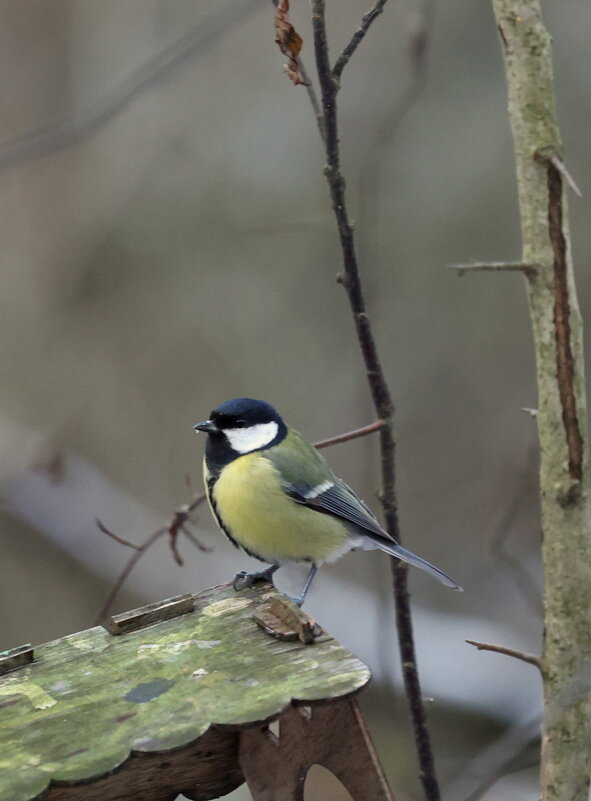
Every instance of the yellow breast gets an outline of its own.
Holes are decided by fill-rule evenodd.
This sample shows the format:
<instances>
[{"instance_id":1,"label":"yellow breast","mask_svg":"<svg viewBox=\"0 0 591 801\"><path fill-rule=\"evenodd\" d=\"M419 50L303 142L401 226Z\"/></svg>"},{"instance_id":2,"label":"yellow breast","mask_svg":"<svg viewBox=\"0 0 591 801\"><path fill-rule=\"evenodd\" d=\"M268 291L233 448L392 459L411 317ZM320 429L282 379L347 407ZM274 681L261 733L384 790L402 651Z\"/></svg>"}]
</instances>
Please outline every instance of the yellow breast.
<instances>
[{"instance_id":1,"label":"yellow breast","mask_svg":"<svg viewBox=\"0 0 591 801\"><path fill-rule=\"evenodd\" d=\"M269 460L256 452L239 457L224 468L213 488L213 499L218 514L226 528L239 545L265 561L280 563L287 560L321 562L335 558L350 549L350 540L345 525L335 517L317 512L294 501L285 494L277 471Z\"/></svg>"}]
</instances>

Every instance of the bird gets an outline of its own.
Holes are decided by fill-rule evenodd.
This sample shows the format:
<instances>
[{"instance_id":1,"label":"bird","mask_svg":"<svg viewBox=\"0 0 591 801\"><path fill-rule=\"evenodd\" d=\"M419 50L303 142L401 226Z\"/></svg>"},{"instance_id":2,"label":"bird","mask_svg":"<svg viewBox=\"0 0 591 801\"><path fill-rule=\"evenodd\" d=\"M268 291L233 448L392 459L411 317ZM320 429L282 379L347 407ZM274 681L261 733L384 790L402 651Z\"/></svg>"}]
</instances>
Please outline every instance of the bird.
<instances>
[{"instance_id":1,"label":"bird","mask_svg":"<svg viewBox=\"0 0 591 801\"><path fill-rule=\"evenodd\" d=\"M203 465L205 489L211 511L219 527L235 546L268 565L263 571L238 573L234 580L234 589L241 590L261 580L273 581L274 572L287 563L308 563L310 568L301 593L293 599L298 606L302 606L321 563L333 561L349 551L378 549L428 573L443 584L457 590L463 589L440 569L398 544L384 528L364 501L341 479L337 477L319 451L296 431L289 427L271 404L250 398L236 398L225 402L212 411L208 419L194 425L194 431L207 434Z\"/></svg>"}]
</instances>

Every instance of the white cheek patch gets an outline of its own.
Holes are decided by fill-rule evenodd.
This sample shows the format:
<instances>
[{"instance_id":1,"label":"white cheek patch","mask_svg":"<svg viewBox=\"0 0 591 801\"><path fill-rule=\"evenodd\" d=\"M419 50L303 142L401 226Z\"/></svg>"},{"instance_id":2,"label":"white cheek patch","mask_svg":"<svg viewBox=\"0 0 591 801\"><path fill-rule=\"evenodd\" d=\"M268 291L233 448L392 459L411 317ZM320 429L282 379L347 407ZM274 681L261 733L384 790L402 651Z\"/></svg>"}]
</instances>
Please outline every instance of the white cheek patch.
<instances>
[{"instance_id":1,"label":"white cheek patch","mask_svg":"<svg viewBox=\"0 0 591 801\"><path fill-rule=\"evenodd\" d=\"M237 452L243 454L262 448L268 445L274 440L277 435L279 427L276 422L258 424L245 428L224 429L224 433L232 449Z\"/></svg>"}]
</instances>

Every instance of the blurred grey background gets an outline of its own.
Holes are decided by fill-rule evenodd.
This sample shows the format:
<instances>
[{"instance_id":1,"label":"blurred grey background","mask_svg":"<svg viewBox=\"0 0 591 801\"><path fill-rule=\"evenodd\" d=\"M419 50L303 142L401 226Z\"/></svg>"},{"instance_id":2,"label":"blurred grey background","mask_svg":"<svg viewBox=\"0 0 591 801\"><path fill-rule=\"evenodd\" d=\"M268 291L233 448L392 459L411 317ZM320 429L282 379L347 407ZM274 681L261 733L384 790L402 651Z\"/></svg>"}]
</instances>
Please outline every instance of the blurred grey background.
<instances>
[{"instance_id":1,"label":"blurred grey background","mask_svg":"<svg viewBox=\"0 0 591 801\"><path fill-rule=\"evenodd\" d=\"M0 464L0 649L52 639L91 625L130 552L97 531L95 517L125 537L142 542L200 487L202 444L191 428L222 400L243 394L270 400L307 438L320 440L374 420L345 294L335 281L341 259L324 177L322 150L306 91L289 83L273 34L273 10L268 0L65 0L0 2L0 225L2 229ZM524 288L520 275L477 274L460 279L445 266L454 261L515 259L520 250L514 173L502 61L489 1L390 2L344 74L339 101L343 161L371 313L396 404L398 495L404 543L455 576L466 592L452 593L414 571L411 577L420 667L445 799L536 799L535 728L526 724L540 712L538 676L530 666L465 645L466 637L537 652L541 634L540 566L534 422L519 409L537 405L532 347ZM375 679L363 702L384 766L401 801L421 796L398 663L388 561L382 554L358 554L323 569L306 605L309 612L371 667ZM543 4L554 42L558 102L568 166L587 197L590 183L590 7L582 0ZM184 567L176 566L164 538L137 564L113 610L220 583L250 564L216 532L206 508L200 509L194 532L215 551L205 554L181 539ZM364 439L325 451L332 464L373 506L379 481L376 440ZM589 200L571 201L574 256L583 315L589 312ZM338 55L367 9L367 0L328 2L331 50ZM292 19L304 38L303 61L314 70L308 3L292 0ZM306 800L344 798L319 776L312 779ZM277 583L290 590L303 576L287 572ZM426 46L424 74L416 65L417 42Z\"/></svg>"}]
</instances>

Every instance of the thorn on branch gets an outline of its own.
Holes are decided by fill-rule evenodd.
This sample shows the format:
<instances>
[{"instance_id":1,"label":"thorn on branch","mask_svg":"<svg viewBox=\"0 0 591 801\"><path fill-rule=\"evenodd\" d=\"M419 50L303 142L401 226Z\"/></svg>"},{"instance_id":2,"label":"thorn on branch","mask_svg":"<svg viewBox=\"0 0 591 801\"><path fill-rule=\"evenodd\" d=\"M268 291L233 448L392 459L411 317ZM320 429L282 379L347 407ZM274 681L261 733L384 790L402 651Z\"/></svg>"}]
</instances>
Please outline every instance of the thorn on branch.
<instances>
[{"instance_id":1,"label":"thorn on branch","mask_svg":"<svg viewBox=\"0 0 591 801\"><path fill-rule=\"evenodd\" d=\"M534 155L534 159L541 164L552 164L560 173L572 190L579 198L583 197L582 193L563 161L556 148L552 146L538 150Z\"/></svg>"},{"instance_id":2,"label":"thorn on branch","mask_svg":"<svg viewBox=\"0 0 591 801\"><path fill-rule=\"evenodd\" d=\"M466 640L467 643L474 646L479 650L485 650L509 656L537 667L542 672L542 667L540 658L536 656L502 646L484 643L471 640Z\"/></svg>"},{"instance_id":3,"label":"thorn on branch","mask_svg":"<svg viewBox=\"0 0 591 801\"><path fill-rule=\"evenodd\" d=\"M552 164L556 167L572 190L579 198L583 197L582 193L571 174L567 169L563 161L557 156L553 156L550 160Z\"/></svg>"}]
</instances>

